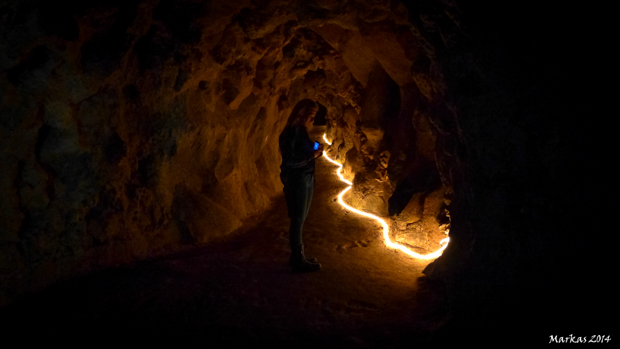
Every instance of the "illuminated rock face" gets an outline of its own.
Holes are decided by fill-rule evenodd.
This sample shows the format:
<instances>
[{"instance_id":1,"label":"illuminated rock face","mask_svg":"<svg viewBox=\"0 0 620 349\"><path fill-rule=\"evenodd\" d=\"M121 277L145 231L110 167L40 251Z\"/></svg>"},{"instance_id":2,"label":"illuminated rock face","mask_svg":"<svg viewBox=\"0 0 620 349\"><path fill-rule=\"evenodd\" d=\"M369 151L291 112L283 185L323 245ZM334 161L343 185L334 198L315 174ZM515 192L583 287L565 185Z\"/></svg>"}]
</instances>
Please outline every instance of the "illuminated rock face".
<instances>
[{"instance_id":1,"label":"illuminated rock face","mask_svg":"<svg viewBox=\"0 0 620 349\"><path fill-rule=\"evenodd\" d=\"M248 1L109 1L75 7L12 1L3 4L1 52L2 119L1 230L0 251L2 304L9 301L13 295L37 289L55 280L106 266L121 264L211 241L240 227L247 218L261 213L280 192L278 137L293 106L303 98L313 98L327 108L327 135L335 144L330 150L356 180L351 201L357 206L387 216L389 199L403 180L419 174L421 167L412 163L434 159L434 147L426 105L440 90L429 74L432 50L420 30L409 22L406 6L388 1L325 2L271 1L258 6ZM400 186L411 192L403 195L393 223L403 227L441 213L443 188L438 180L423 187ZM398 239L428 249L429 241L404 229ZM422 71L420 77L412 76L412 67ZM432 215L425 207L434 206Z\"/></svg>"}]
</instances>

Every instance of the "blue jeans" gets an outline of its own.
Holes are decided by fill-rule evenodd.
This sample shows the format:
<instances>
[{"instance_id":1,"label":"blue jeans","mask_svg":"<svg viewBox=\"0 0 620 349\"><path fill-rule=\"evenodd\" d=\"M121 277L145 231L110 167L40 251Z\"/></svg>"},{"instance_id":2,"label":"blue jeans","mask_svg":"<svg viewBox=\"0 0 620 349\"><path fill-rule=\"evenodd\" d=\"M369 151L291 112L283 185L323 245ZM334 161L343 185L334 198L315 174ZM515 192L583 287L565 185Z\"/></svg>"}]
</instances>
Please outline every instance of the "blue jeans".
<instances>
[{"instance_id":1,"label":"blue jeans","mask_svg":"<svg viewBox=\"0 0 620 349\"><path fill-rule=\"evenodd\" d=\"M310 173L289 173L286 177L282 176L282 181L284 185L284 189L285 197L288 209L288 215L291 220L290 227L290 244L292 251L303 244L302 235L302 227L308 214L314 190L315 178L314 174Z\"/></svg>"}]
</instances>

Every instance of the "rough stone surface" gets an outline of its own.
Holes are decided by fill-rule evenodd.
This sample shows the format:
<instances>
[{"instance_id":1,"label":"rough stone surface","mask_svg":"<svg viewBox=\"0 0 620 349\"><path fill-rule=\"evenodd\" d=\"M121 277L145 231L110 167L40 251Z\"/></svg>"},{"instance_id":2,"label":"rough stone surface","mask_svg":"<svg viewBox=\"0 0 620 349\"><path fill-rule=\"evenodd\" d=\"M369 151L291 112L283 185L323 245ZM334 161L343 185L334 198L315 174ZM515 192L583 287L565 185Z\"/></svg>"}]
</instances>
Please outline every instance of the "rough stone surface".
<instances>
[{"instance_id":1,"label":"rough stone surface","mask_svg":"<svg viewBox=\"0 0 620 349\"><path fill-rule=\"evenodd\" d=\"M413 84L411 70L415 39L403 47L402 32L415 30L404 18L402 5L393 13L389 2L356 1L351 3L327 2L316 5L297 1L246 2L148 1L119 2L110 0L68 8L66 13L37 2L8 1L2 5L2 122L1 218L0 256L2 265L0 305L11 301L14 296L37 290L54 281L99 268L117 265L207 243L237 230L245 220L265 211L274 196L280 194L278 137L293 106L302 98L313 98L327 108L327 135L335 143L327 150L346 165L345 174L356 181L352 204L388 217L388 201L400 179L389 180L390 149L384 143L389 120L397 118L411 130L412 107L400 108L399 85Z\"/></svg>"}]
</instances>

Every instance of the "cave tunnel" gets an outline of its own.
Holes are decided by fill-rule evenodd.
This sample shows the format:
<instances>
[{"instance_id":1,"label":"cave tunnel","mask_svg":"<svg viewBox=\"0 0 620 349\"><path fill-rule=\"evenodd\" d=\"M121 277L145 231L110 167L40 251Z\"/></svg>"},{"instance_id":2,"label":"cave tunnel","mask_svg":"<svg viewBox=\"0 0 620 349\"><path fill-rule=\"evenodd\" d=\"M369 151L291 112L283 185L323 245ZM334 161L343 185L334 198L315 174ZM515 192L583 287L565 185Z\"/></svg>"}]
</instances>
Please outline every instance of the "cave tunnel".
<instances>
[{"instance_id":1,"label":"cave tunnel","mask_svg":"<svg viewBox=\"0 0 620 349\"><path fill-rule=\"evenodd\" d=\"M444 0L397 1L383 0L210 0L101 0L89 2L5 0L0 7L0 320L5 339L27 333L35 340L48 340L51 335L151 341L170 339L231 347L258 343L309 348L387 348L491 342L547 343L596 335L604 342L614 328L608 318L617 289L611 282L612 246L603 242L614 224L601 216L612 210L614 179L605 178L615 132L594 116L609 114L591 93L603 64L585 49L575 50L575 42L592 42L605 32L598 9L562 7L545 9L528 1L512 8ZM295 104L308 97L320 107L309 135L326 146L324 154L342 165L342 175L354 184L344 198L349 205L385 219L391 240L422 256L439 250L446 235L451 240L439 258L418 259L385 246L381 225L343 209L335 198L346 186L336 177L336 167L324 158L317 159L316 188L304 234L306 252L318 258L324 267L317 273L298 275L288 269L288 218L282 190L278 139Z\"/></svg>"}]
</instances>

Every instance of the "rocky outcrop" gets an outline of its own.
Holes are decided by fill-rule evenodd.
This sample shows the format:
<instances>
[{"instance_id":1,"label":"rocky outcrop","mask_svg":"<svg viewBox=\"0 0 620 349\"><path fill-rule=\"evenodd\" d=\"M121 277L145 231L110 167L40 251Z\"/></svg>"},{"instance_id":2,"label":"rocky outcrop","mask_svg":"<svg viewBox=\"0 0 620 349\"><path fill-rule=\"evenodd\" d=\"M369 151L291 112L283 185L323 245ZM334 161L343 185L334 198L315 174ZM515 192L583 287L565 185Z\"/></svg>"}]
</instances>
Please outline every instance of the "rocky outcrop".
<instances>
[{"instance_id":1,"label":"rocky outcrop","mask_svg":"<svg viewBox=\"0 0 620 349\"><path fill-rule=\"evenodd\" d=\"M399 204L435 217L444 208L423 209L440 203L442 187L438 181L412 189L405 178L417 177L418 165L404 165L423 155L432 161L435 141L428 134L427 116L423 108L429 86L419 87L410 70L425 56L425 45L402 4L370 1L334 2L274 1L269 2L123 1L112 0L70 7L34 1L10 1L2 4L2 103L2 152L0 261L1 305L18 295L36 290L58 279L206 243L237 230L246 219L262 212L280 192L278 137L294 104L304 98L313 98L326 107L327 136L335 143L328 151L344 164L355 184L352 203L385 216L400 213L404 207L388 213L388 202L394 193L408 192ZM430 242L405 229L399 239L430 249ZM415 223L407 212L399 222ZM417 138L418 123L426 127ZM415 193L420 193L416 200L408 200Z\"/></svg>"}]
</instances>

